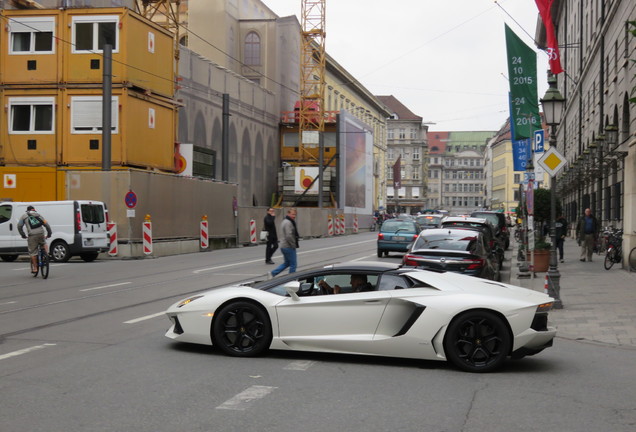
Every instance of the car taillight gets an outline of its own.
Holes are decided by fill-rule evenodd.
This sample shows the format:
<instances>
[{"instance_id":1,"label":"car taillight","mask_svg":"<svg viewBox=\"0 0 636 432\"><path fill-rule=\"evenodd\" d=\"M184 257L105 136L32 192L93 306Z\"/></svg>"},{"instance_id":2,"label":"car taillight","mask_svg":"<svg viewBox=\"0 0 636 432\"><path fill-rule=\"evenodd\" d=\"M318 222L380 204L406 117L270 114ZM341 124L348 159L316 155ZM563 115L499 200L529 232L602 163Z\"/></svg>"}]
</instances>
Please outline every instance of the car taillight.
<instances>
[{"instance_id":1,"label":"car taillight","mask_svg":"<svg viewBox=\"0 0 636 432\"><path fill-rule=\"evenodd\" d=\"M81 215L79 209L78 210L76 214L76 230L77 232L81 232Z\"/></svg>"},{"instance_id":2,"label":"car taillight","mask_svg":"<svg viewBox=\"0 0 636 432\"><path fill-rule=\"evenodd\" d=\"M418 262L412 258L414 257L410 255L405 255L403 259L403 264L406 266L418 266Z\"/></svg>"},{"instance_id":3,"label":"car taillight","mask_svg":"<svg viewBox=\"0 0 636 432\"><path fill-rule=\"evenodd\" d=\"M379 233L378 236L378 240L380 240L384 239L384 235L381 233Z\"/></svg>"},{"instance_id":4,"label":"car taillight","mask_svg":"<svg viewBox=\"0 0 636 432\"><path fill-rule=\"evenodd\" d=\"M483 267L484 267L485 261L485 259L478 259L474 260L470 260L469 262L470 262L467 268L467 270L472 270L479 269Z\"/></svg>"},{"instance_id":5,"label":"car taillight","mask_svg":"<svg viewBox=\"0 0 636 432\"><path fill-rule=\"evenodd\" d=\"M414 234L412 239L413 241L417 240L418 236L418 234Z\"/></svg>"}]
</instances>

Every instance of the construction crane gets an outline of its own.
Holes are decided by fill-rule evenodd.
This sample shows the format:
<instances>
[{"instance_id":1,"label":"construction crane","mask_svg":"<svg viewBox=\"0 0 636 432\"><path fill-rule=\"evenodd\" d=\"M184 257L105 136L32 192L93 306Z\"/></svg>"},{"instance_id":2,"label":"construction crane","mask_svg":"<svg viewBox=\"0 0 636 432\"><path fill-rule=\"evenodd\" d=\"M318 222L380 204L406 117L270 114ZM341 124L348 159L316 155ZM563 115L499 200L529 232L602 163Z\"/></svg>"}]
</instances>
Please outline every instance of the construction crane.
<instances>
[{"instance_id":1,"label":"construction crane","mask_svg":"<svg viewBox=\"0 0 636 432\"><path fill-rule=\"evenodd\" d=\"M325 118L324 107L324 100L326 83L325 76L326 53L325 48L325 27L326 17L325 12L326 0L301 0L302 4L301 19L302 34L301 41L301 48L300 71L301 76L300 101L298 109L299 135L299 145L302 150L306 147L318 147L317 136L324 131ZM307 132L315 131L312 138Z\"/></svg>"},{"instance_id":2,"label":"construction crane","mask_svg":"<svg viewBox=\"0 0 636 432\"><path fill-rule=\"evenodd\" d=\"M183 21L183 17L187 12L187 0L136 0L136 7L139 14L165 28L174 34L175 44L175 57L178 61L179 55L179 38L183 35L180 35L180 25Z\"/></svg>"}]
</instances>

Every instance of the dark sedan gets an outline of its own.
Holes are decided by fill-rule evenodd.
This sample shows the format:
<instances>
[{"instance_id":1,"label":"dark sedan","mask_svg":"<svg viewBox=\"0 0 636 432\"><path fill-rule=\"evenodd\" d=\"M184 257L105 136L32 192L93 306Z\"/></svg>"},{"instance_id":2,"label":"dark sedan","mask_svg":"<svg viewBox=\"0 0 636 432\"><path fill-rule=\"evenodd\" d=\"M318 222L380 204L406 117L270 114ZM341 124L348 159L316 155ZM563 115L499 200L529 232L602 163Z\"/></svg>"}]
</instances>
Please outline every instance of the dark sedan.
<instances>
[{"instance_id":1,"label":"dark sedan","mask_svg":"<svg viewBox=\"0 0 636 432\"><path fill-rule=\"evenodd\" d=\"M462 229L431 229L422 231L403 259L404 265L428 269L444 270L492 280L500 280L499 264L496 256L491 253L481 232Z\"/></svg>"},{"instance_id":2,"label":"dark sedan","mask_svg":"<svg viewBox=\"0 0 636 432\"><path fill-rule=\"evenodd\" d=\"M399 219L388 219L382 224L377 240L377 257L387 256L389 251L400 252L406 252L411 244L413 243L422 229L420 225L415 220Z\"/></svg>"}]
</instances>

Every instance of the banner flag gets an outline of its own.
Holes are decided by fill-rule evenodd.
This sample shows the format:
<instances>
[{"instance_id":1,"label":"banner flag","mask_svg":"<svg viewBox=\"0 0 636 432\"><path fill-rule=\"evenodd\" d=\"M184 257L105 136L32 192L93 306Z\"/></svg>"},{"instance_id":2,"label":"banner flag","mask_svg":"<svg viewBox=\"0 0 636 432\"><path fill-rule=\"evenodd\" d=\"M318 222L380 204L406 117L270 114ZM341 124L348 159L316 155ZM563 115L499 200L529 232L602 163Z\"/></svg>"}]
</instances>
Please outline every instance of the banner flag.
<instances>
[{"instance_id":1,"label":"banner flag","mask_svg":"<svg viewBox=\"0 0 636 432\"><path fill-rule=\"evenodd\" d=\"M513 140L520 140L534 137L534 131L541 128L541 120L539 114L536 66L536 52L526 44L505 24L505 32L508 62L511 110L511 133Z\"/></svg>"},{"instance_id":2,"label":"banner flag","mask_svg":"<svg viewBox=\"0 0 636 432\"><path fill-rule=\"evenodd\" d=\"M393 185L394 189L400 189L401 187L401 154L393 166Z\"/></svg>"},{"instance_id":3,"label":"banner flag","mask_svg":"<svg viewBox=\"0 0 636 432\"><path fill-rule=\"evenodd\" d=\"M560 60L560 54L551 13L551 10L554 0L535 0L540 15L546 31L547 52L549 60L550 70L555 75L563 72Z\"/></svg>"}]
</instances>

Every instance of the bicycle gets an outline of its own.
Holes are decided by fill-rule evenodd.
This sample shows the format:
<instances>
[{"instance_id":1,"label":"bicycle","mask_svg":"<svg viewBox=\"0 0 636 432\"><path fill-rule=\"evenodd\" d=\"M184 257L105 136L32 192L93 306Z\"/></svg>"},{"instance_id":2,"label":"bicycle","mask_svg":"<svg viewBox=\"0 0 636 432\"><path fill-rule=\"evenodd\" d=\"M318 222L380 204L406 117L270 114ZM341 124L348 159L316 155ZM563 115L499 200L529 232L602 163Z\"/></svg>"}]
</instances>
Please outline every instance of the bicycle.
<instances>
[{"instance_id":1,"label":"bicycle","mask_svg":"<svg viewBox=\"0 0 636 432\"><path fill-rule=\"evenodd\" d=\"M607 250L605 257L604 264L604 269L609 270L616 263L620 263L622 260L622 237L623 231L619 229L620 230L614 230L610 233Z\"/></svg>"},{"instance_id":2,"label":"bicycle","mask_svg":"<svg viewBox=\"0 0 636 432\"><path fill-rule=\"evenodd\" d=\"M629 270L631 272L636 272L636 247L634 247L630 252L628 260Z\"/></svg>"},{"instance_id":3,"label":"bicycle","mask_svg":"<svg viewBox=\"0 0 636 432\"><path fill-rule=\"evenodd\" d=\"M47 279L49 275L49 263L50 261L49 256L44 245L38 245L37 264L36 272L32 272L33 277L37 277L39 272L43 279Z\"/></svg>"}]
</instances>

